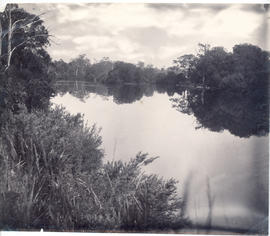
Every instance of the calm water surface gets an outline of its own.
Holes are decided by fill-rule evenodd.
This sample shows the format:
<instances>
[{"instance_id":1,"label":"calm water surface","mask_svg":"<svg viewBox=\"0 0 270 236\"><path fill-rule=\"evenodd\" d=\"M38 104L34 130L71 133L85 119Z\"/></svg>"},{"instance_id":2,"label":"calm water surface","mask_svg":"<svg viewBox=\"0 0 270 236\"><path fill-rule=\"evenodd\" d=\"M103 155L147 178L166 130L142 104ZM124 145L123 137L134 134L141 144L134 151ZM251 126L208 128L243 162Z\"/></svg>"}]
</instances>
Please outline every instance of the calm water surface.
<instances>
[{"instance_id":1,"label":"calm water surface","mask_svg":"<svg viewBox=\"0 0 270 236\"><path fill-rule=\"evenodd\" d=\"M247 135L250 137L241 137L226 129L216 132L204 127L199 128L198 118L193 114L187 114L179 111L174 105L173 101L186 96L186 92L176 93L171 92L163 93L158 92L153 88L144 88L142 93L138 88L127 87L119 89L110 89L104 86L95 86L78 84L60 85L60 92L52 100L53 104L63 105L69 111L74 114L79 112L85 114L85 120L90 125L95 124L102 129L100 133L103 139L103 146L106 156L106 160L122 160L127 161L141 151L150 155L161 157L145 168L145 172L157 174L166 178L176 178L179 182L179 192L183 191L183 186L189 186L188 205L187 213L195 224L201 224L206 221L209 210L207 196L207 179L209 178L211 195L214 199L212 218L212 224L227 227L249 228L264 227L267 214L268 202L268 134L261 135Z\"/></svg>"}]
</instances>

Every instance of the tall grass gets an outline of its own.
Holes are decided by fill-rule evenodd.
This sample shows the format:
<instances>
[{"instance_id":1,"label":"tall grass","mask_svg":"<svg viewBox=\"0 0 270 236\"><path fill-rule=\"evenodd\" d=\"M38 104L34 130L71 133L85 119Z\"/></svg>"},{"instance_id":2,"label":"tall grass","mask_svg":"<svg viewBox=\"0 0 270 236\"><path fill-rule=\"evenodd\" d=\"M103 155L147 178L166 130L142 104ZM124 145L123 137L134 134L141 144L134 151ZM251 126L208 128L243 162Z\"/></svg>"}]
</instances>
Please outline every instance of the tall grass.
<instances>
[{"instance_id":1,"label":"tall grass","mask_svg":"<svg viewBox=\"0 0 270 236\"><path fill-rule=\"evenodd\" d=\"M188 221L183 215L183 201L176 195L176 180L164 180L156 175L146 175L142 173L141 167L149 164L156 158L150 158L145 154L140 153L133 159L126 163L119 161L110 162L103 164L103 151L100 147L102 142L98 131L95 126L89 128L85 126L81 115L71 115L58 107L47 112L38 111L30 113L24 112L17 115L11 115L9 121L1 127L0 146L0 175L1 179L0 200L0 229L37 229L42 228L54 230L118 230L122 229L131 230L153 230L183 227Z\"/></svg>"}]
</instances>

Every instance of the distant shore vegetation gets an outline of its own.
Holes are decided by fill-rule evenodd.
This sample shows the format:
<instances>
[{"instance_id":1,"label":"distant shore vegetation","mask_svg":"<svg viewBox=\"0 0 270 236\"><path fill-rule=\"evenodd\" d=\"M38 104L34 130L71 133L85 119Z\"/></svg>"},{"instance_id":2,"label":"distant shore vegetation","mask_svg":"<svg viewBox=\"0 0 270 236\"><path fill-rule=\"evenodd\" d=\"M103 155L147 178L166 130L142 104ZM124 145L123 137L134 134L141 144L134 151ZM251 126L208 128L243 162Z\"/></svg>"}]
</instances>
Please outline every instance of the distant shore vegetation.
<instances>
[{"instance_id":1,"label":"distant shore vegetation","mask_svg":"<svg viewBox=\"0 0 270 236\"><path fill-rule=\"evenodd\" d=\"M135 64L119 61L113 61L106 57L98 61L93 63L88 59L86 55L81 55L67 63L62 60L54 61L52 71L56 80L86 81L95 83L116 84L158 84L178 86L189 86L212 89L224 89L245 90L255 88L261 88L268 87L268 80L270 71L270 53L261 49L257 46L249 44L239 44L234 46L232 52L228 52L224 47L212 47L207 44L198 43L198 52L196 55L190 54L180 56L173 61L173 66L160 69L151 65L147 65L143 62L139 62Z\"/></svg>"}]
</instances>

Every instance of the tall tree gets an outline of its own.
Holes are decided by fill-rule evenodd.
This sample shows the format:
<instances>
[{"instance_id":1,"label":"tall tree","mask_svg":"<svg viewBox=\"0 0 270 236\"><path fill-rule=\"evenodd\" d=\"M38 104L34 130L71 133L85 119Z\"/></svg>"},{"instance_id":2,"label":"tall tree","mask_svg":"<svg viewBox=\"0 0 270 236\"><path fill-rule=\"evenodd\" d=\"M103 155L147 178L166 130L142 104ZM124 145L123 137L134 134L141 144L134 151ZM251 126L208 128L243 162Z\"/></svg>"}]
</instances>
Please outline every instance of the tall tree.
<instances>
[{"instance_id":1,"label":"tall tree","mask_svg":"<svg viewBox=\"0 0 270 236\"><path fill-rule=\"evenodd\" d=\"M49 37L48 32L42 24L43 22L40 18L40 16L28 13L22 9L16 4L7 4L6 8L0 19L1 20L2 36L0 41L2 48L2 56L6 56L5 65L6 69L8 69L12 63L12 59L14 52L27 47L34 49L42 47L49 43L48 38Z\"/></svg>"},{"instance_id":2,"label":"tall tree","mask_svg":"<svg viewBox=\"0 0 270 236\"><path fill-rule=\"evenodd\" d=\"M49 103L49 99L53 93L53 90L51 84L51 78L49 75L49 68L51 63L51 59L49 55L46 51L46 46L49 45L49 36L48 32L39 16L27 12L15 4L8 4L5 9L0 18L2 27L1 44L1 74L0 79L2 80L0 86L1 93L3 96L2 102L0 103L1 109L8 109L14 112L18 110L21 104L26 105L29 111L33 108L43 109L47 107Z\"/></svg>"},{"instance_id":3,"label":"tall tree","mask_svg":"<svg viewBox=\"0 0 270 236\"><path fill-rule=\"evenodd\" d=\"M182 73L186 78L188 77L191 70L195 68L194 67L196 62L197 57L192 54L188 54L181 56L174 60L173 61L176 66L175 71L179 73Z\"/></svg>"}]
</instances>

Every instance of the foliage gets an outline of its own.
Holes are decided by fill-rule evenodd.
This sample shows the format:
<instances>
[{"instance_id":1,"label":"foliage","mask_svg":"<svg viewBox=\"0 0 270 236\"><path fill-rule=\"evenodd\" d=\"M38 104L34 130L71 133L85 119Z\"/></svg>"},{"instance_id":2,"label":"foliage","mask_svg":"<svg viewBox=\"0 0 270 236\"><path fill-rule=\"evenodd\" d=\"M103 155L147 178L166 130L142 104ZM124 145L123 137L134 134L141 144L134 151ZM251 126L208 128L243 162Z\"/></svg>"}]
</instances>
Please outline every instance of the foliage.
<instances>
[{"instance_id":1,"label":"foliage","mask_svg":"<svg viewBox=\"0 0 270 236\"><path fill-rule=\"evenodd\" d=\"M188 77L189 73L193 70L194 70L195 63L196 61L196 57L192 54L187 54L182 56L181 56L174 60L173 61L175 65L176 66L172 67L173 70L179 73L183 73L186 78Z\"/></svg>"},{"instance_id":2,"label":"foliage","mask_svg":"<svg viewBox=\"0 0 270 236\"><path fill-rule=\"evenodd\" d=\"M137 64L137 65L120 61L113 62L108 58L104 58L92 64L91 64L89 59L84 55L80 55L79 57L72 60L68 63L64 62L63 60L55 61L53 66L54 76L55 80L60 81L58 80L85 81L94 83L117 84L132 84L155 83L157 79L157 75L160 71L159 69L155 68L151 65L145 66L142 62Z\"/></svg>"},{"instance_id":3,"label":"foliage","mask_svg":"<svg viewBox=\"0 0 270 236\"><path fill-rule=\"evenodd\" d=\"M157 158L148 158L146 154L139 153L135 159L131 159L127 164L120 161L116 162L109 162L104 166L104 170L108 178L109 186L107 187L110 191L112 196L107 202L111 205L110 209L112 209L111 215L116 215L120 221L116 222L121 227L129 230L148 229L161 229L178 227L179 228L188 222L185 218L181 217L182 202L176 194L176 181L172 179L166 181L156 175L146 175L141 172L141 167L149 164Z\"/></svg>"},{"instance_id":4,"label":"foliage","mask_svg":"<svg viewBox=\"0 0 270 236\"><path fill-rule=\"evenodd\" d=\"M82 175L94 173L101 165L103 153L99 147L101 143L101 139L97 132L95 127L88 128L83 125L83 121L80 115L72 116L59 108L45 112L22 113L11 116L10 123L1 129L2 136L1 137L1 174L2 178L1 187L2 196L6 197L6 194L15 193L20 200L16 208L17 215L12 215L15 221L14 225L6 225L9 227L24 228L56 226L68 227L68 224L72 223L70 218L71 210L71 202L67 202L67 193L76 194L71 188L76 187L75 179ZM0 222L5 222L5 214ZM25 217L19 217L26 213ZM21 223L21 218L25 221ZM2 224L2 228L7 226Z\"/></svg>"},{"instance_id":5,"label":"foliage","mask_svg":"<svg viewBox=\"0 0 270 236\"><path fill-rule=\"evenodd\" d=\"M255 88L259 86L260 87L268 86L269 70L269 53L254 45L246 44L234 45L232 53L228 52L222 47L214 47L212 48L208 45L199 44L199 53L195 55L188 54L180 57L174 61L176 65L176 71L180 74L182 73L186 79L196 86L203 86L215 89L238 89L247 90Z\"/></svg>"},{"instance_id":6,"label":"foliage","mask_svg":"<svg viewBox=\"0 0 270 236\"><path fill-rule=\"evenodd\" d=\"M2 63L5 64L8 56L8 49L9 41L8 34L10 31L11 37L11 50L15 49L12 58L12 63L17 65L23 62L22 57L25 57L21 53L25 50L31 51L33 54L40 55L40 51L49 44L49 35L47 29L43 26L43 22L39 16L26 12L24 9L20 8L15 4L8 4L1 18L1 22L3 30L2 35L3 39L1 47L2 47ZM10 18L8 13L10 7L11 9L11 19ZM9 26L9 19L11 21L12 27L10 30Z\"/></svg>"},{"instance_id":7,"label":"foliage","mask_svg":"<svg viewBox=\"0 0 270 236\"><path fill-rule=\"evenodd\" d=\"M113 64L114 63L109 60L109 58L104 58L101 60L95 63L91 64L90 60L83 54L84 55L79 55L77 58L73 59L68 63L64 62L63 60L55 61L54 62L53 70L54 74L55 80L80 81L85 81L97 83L98 82L103 82L108 73L112 70Z\"/></svg>"},{"instance_id":8,"label":"foliage","mask_svg":"<svg viewBox=\"0 0 270 236\"><path fill-rule=\"evenodd\" d=\"M243 44L239 45L235 45L233 48L233 63L234 73L240 74L244 77L248 87L251 89L261 88L268 87L269 83L270 53L266 51L264 51L258 47L253 45L247 44Z\"/></svg>"},{"instance_id":9,"label":"foliage","mask_svg":"<svg viewBox=\"0 0 270 236\"><path fill-rule=\"evenodd\" d=\"M128 63L121 61L112 62L109 58L104 58L98 62L91 64L89 59L85 55L81 55L68 63L61 60L54 63L55 77L56 80L80 80L97 83L120 84L156 84L157 86L174 87L178 86L197 87L203 87L213 89L233 89L248 90L252 88L268 86L269 70L269 52L264 51L257 46L246 44L235 45L232 52L228 52L222 47L211 47L206 44L199 44L198 54L194 55L192 54L182 55L173 61L174 65L165 69L159 69L149 65L146 66L142 61L137 64Z\"/></svg>"},{"instance_id":10,"label":"foliage","mask_svg":"<svg viewBox=\"0 0 270 236\"><path fill-rule=\"evenodd\" d=\"M92 65L92 66L88 68L87 73L87 78L86 80L88 81L97 83L98 82L103 82L105 81L107 77L109 72L113 69L113 62L108 58L103 58L103 59L93 64Z\"/></svg>"},{"instance_id":11,"label":"foliage","mask_svg":"<svg viewBox=\"0 0 270 236\"><path fill-rule=\"evenodd\" d=\"M115 63L114 62L114 67L112 71L109 72L108 77L106 81L109 83L134 83L136 84L140 82L142 78L141 71L136 65L129 63L125 63L120 61Z\"/></svg>"},{"instance_id":12,"label":"foliage","mask_svg":"<svg viewBox=\"0 0 270 236\"><path fill-rule=\"evenodd\" d=\"M200 52L197 56L186 55L186 57L180 57L177 61L179 70L187 74L187 78L194 85L193 88L189 89L186 97L181 96L177 99L172 99L173 105L180 111L188 114L192 114L197 118L198 128L204 127L219 132L225 129L230 131L231 133L240 137L248 137L252 135L260 136L265 135L269 132L269 119L268 96L270 68L269 53L256 46L248 44L234 45L232 53L227 53L223 48L219 47L211 48L205 44Z\"/></svg>"},{"instance_id":13,"label":"foliage","mask_svg":"<svg viewBox=\"0 0 270 236\"><path fill-rule=\"evenodd\" d=\"M0 142L1 148L0 159L1 191L0 206L2 210L0 216L1 228L23 229L36 229L40 228L60 230L99 229L161 229L165 227L182 227L187 220L181 216L181 202L176 193L176 182L172 180L165 181L154 175L146 176L142 172L140 167L151 163L155 158L149 158L144 154L139 154L127 163L119 161L102 164L103 152L100 148L101 139L95 127L90 128L83 126L82 115L71 115L60 108L51 109L46 113L39 111L30 113L24 112L17 115L11 115L9 123L1 129L2 136Z\"/></svg>"},{"instance_id":14,"label":"foliage","mask_svg":"<svg viewBox=\"0 0 270 236\"><path fill-rule=\"evenodd\" d=\"M20 8L16 5L13 5L11 13L11 22L13 25L12 31L11 46L12 51L11 64L8 68L7 66L8 50L8 34L5 33L9 31L8 24L9 18L8 9L7 7L1 18L1 24L3 28L1 45L2 51L1 63L2 63L0 78L1 81L0 86L2 101L0 104L0 116L8 110L14 112L18 112L19 107L26 105L29 112L33 109L47 109L50 97L52 96L54 92L52 88L52 78L49 71L51 60L49 55L45 49L49 42L49 35L40 17L29 13Z\"/></svg>"}]
</instances>

